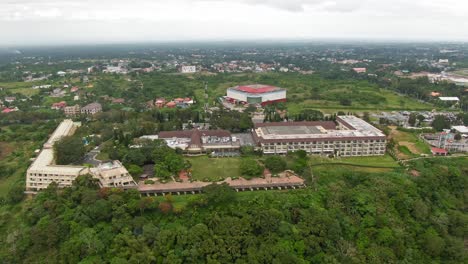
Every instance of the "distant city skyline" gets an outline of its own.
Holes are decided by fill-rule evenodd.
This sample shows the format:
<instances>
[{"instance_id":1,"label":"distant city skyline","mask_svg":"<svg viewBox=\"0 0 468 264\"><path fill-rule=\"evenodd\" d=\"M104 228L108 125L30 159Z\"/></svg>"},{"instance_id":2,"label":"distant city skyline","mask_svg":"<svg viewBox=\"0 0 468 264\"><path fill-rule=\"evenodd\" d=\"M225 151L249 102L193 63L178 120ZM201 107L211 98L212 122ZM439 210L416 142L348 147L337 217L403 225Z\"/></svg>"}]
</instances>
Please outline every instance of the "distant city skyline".
<instances>
[{"instance_id":1,"label":"distant city skyline","mask_svg":"<svg viewBox=\"0 0 468 264\"><path fill-rule=\"evenodd\" d=\"M397 0L390 1L354 0L230 0L174 0L170 1L156 0L102 0L98 1L84 0L2 0L0 4L0 46L15 45L33 45L152 42L191 41L282 40L347 40L452 41L468 41L468 2L459 0L415 0L411 1Z\"/></svg>"}]
</instances>

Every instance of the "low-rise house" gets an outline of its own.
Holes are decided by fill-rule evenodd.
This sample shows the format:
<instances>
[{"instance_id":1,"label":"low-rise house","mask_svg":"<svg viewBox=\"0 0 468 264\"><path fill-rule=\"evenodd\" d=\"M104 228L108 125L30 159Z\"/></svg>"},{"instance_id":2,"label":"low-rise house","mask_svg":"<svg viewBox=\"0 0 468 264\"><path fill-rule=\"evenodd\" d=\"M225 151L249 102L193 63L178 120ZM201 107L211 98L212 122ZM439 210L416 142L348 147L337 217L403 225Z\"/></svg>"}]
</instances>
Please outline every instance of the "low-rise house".
<instances>
[{"instance_id":1,"label":"low-rise house","mask_svg":"<svg viewBox=\"0 0 468 264\"><path fill-rule=\"evenodd\" d=\"M51 107L51 109L55 110L59 110L65 108L67 105L68 104L64 101L60 101L62 102L53 103Z\"/></svg>"},{"instance_id":2,"label":"low-rise house","mask_svg":"<svg viewBox=\"0 0 468 264\"><path fill-rule=\"evenodd\" d=\"M13 97L9 96L11 97L7 97L3 98L5 99L5 102L11 103L15 101L16 101L16 97Z\"/></svg>"},{"instance_id":3,"label":"low-rise house","mask_svg":"<svg viewBox=\"0 0 468 264\"><path fill-rule=\"evenodd\" d=\"M431 153L435 156L446 156L448 153L448 151L444 149L440 148L432 147L431 149Z\"/></svg>"},{"instance_id":4,"label":"low-rise house","mask_svg":"<svg viewBox=\"0 0 468 264\"><path fill-rule=\"evenodd\" d=\"M157 108L161 108L164 107L165 103L166 105L166 100L163 98L158 98L155 100L155 104L154 104Z\"/></svg>"},{"instance_id":5,"label":"low-rise house","mask_svg":"<svg viewBox=\"0 0 468 264\"><path fill-rule=\"evenodd\" d=\"M367 69L365 68L353 68L353 72L354 71L357 73L366 73Z\"/></svg>"},{"instance_id":6,"label":"low-rise house","mask_svg":"<svg viewBox=\"0 0 468 264\"><path fill-rule=\"evenodd\" d=\"M166 104L166 107L170 108L174 108L178 105L173 101L169 102Z\"/></svg>"},{"instance_id":7,"label":"low-rise house","mask_svg":"<svg viewBox=\"0 0 468 264\"><path fill-rule=\"evenodd\" d=\"M93 115L99 112L102 112L102 105L99 103L95 102L87 105L82 108L81 109L81 113L84 114L89 114Z\"/></svg>"},{"instance_id":8,"label":"low-rise house","mask_svg":"<svg viewBox=\"0 0 468 264\"><path fill-rule=\"evenodd\" d=\"M125 99L121 98L114 98L116 99L112 99L112 103L115 104L123 104L125 103Z\"/></svg>"},{"instance_id":9,"label":"low-rise house","mask_svg":"<svg viewBox=\"0 0 468 264\"><path fill-rule=\"evenodd\" d=\"M65 91L60 89L61 88L58 88L54 89L51 93L51 97L63 97L66 93Z\"/></svg>"},{"instance_id":10,"label":"low-rise house","mask_svg":"<svg viewBox=\"0 0 468 264\"><path fill-rule=\"evenodd\" d=\"M5 114L18 111L20 110L16 107L12 108L6 108L2 110L2 113L7 113Z\"/></svg>"}]
</instances>

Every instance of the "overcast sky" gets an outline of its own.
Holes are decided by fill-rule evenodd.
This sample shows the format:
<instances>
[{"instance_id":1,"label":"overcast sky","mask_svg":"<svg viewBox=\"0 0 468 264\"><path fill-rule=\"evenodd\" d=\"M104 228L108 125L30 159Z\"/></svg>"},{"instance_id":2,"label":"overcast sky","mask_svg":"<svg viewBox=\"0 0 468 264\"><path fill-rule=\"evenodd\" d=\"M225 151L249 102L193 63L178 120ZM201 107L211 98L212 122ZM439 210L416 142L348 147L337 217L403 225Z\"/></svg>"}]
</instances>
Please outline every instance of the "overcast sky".
<instances>
[{"instance_id":1,"label":"overcast sky","mask_svg":"<svg viewBox=\"0 0 468 264\"><path fill-rule=\"evenodd\" d=\"M269 39L306 40L335 38L340 39L429 40L468 41L468 0L0 0L0 45L58 44L73 43L157 42L199 40L250 40Z\"/></svg>"}]
</instances>

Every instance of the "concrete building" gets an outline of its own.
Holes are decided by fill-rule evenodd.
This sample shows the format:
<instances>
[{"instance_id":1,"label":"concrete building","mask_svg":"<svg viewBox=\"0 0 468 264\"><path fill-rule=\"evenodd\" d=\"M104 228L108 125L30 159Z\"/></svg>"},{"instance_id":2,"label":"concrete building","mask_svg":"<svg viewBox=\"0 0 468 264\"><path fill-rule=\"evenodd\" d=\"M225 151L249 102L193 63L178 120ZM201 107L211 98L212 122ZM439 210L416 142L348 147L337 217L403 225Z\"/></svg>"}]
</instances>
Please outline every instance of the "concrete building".
<instances>
[{"instance_id":1,"label":"concrete building","mask_svg":"<svg viewBox=\"0 0 468 264\"><path fill-rule=\"evenodd\" d=\"M163 131L159 133L158 138L165 140L168 146L174 149L178 148L183 150L187 154L218 153L226 153L239 152L240 146L240 142L236 137L232 137L230 132L225 130L204 130L192 129L194 130L182 131Z\"/></svg>"},{"instance_id":2,"label":"concrete building","mask_svg":"<svg viewBox=\"0 0 468 264\"><path fill-rule=\"evenodd\" d=\"M183 73L195 73L196 71L196 66L183 66L180 68L180 72Z\"/></svg>"},{"instance_id":3,"label":"concrete building","mask_svg":"<svg viewBox=\"0 0 468 264\"><path fill-rule=\"evenodd\" d=\"M280 102L286 102L286 90L282 88L267 85L257 84L252 85L248 85L232 87L227 89L227 93L226 100L233 103L252 104L259 104L263 105Z\"/></svg>"},{"instance_id":4,"label":"concrete building","mask_svg":"<svg viewBox=\"0 0 468 264\"><path fill-rule=\"evenodd\" d=\"M28 169L26 179L26 191L38 191L46 188L50 183L55 182L61 187L70 186L73 180L80 175L88 174L88 168L81 166L69 166L55 165L54 159L53 146L55 142L66 136L72 135L79 125L72 122L72 120L64 120L57 128L45 144L44 144L43 149Z\"/></svg>"},{"instance_id":5,"label":"concrete building","mask_svg":"<svg viewBox=\"0 0 468 264\"><path fill-rule=\"evenodd\" d=\"M87 105L82 108L81 109L81 113L84 114L89 114L93 115L99 112L102 112L102 105L98 103L95 102Z\"/></svg>"},{"instance_id":6,"label":"concrete building","mask_svg":"<svg viewBox=\"0 0 468 264\"><path fill-rule=\"evenodd\" d=\"M110 162L99 165L97 168L92 168L91 173L95 178L99 179L99 183L101 187L123 187L136 186L137 184L129 173L123 165L119 161L115 160L115 161Z\"/></svg>"},{"instance_id":7,"label":"concrete building","mask_svg":"<svg viewBox=\"0 0 468 264\"><path fill-rule=\"evenodd\" d=\"M58 165L55 164L53 146L55 142L66 136L72 135L80 124L68 119L63 121L56 129L48 140L43 146L43 148L28 169L26 175L26 193L35 193L48 187L52 182L56 182L59 187L64 187L71 186L74 180L79 176L89 174L98 179L101 187L125 187L136 186L136 183L129 176L128 171L117 161L94 168L90 169L84 166Z\"/></svg>"},{"instance_id":8,"label":"concrete building","mask_svg":"<svg viewBox=\"0 0 468 264\"><path fill-rule=\"evenodd\" d=\"M66 116L76 116L80 114L81 112L81 107L79 105L76 105L72 106L68 106L63 108L64 112Z\"/></svg>"},{"instance_id":9,"label":"concrete building","mask_svg":"<svg viewBox=\"0 0 468 264\"><path fill-rule=\"evenodd\" d=\"M468 127L466 126L453 126L450 128L456 131L456 132L461 134L464 135L468 135Z\"/></svg>"},{"instance_id":10,"label":"concrete building","mask_svg":"<svg viewBox=\"0 0 468 264\"><path fill-rule=\"evenodd\" d=\"M386 136L379 130L363 120L353 116L338 116L336 122L330 121L304 122L286 122L264 123L256 123L252 135L257 146L266 154L285 154L292 151L303 150L310 154L345 156L365 156L384 155L386 147Z\"/></svg>"},{"instance_id":11,"label":"concrete building","mask_svg":"<svg viewBox=\"0 0 468 264\"><path fill-rule=\"evenodd\" d=\"M367 69L365 68L353 68L353 71L357 73L366 73Z\"/></svg>"}]
</instances>

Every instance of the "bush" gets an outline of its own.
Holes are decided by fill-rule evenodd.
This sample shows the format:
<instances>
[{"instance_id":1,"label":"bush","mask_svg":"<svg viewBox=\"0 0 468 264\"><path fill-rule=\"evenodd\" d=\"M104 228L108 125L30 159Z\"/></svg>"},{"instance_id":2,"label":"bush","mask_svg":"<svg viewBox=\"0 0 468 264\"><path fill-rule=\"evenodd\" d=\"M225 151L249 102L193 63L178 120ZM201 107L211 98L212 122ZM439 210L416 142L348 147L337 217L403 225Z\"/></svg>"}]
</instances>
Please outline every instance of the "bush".
<instances>
[{"instance_id":1,"label":"bush","mask_svg":"<svg viewBox=\"0 0 468 264\"><path fill-rule=\"evenodd\" d=\"M263 169L261 165L255 160L250 158L244 158L241 160L240 167L240 171L242 175L247 176L260 176L262 173Z\"/></svg>"},{"instance_id":2,"label":"bush","mask_svg":"<svg viewBox=\"0 0 468 264\"><path fill-rule=\"evenodd\" d=\"M152 180L146 180L145 179L144 184L153 184L156 183Z\"/></svg>"},{"instance_id":3,"label":"bush","mask_svg":"<svg viewBox=\"0 0 468 264\"><path fill-rule=\"evenodd\" d=\"M287 165L286 161L283 158L279 156L268 156L265 160L265 167L270 170L273 174L276 174L285 170Z\"/></svg>"}]
</instances>

